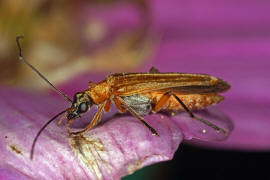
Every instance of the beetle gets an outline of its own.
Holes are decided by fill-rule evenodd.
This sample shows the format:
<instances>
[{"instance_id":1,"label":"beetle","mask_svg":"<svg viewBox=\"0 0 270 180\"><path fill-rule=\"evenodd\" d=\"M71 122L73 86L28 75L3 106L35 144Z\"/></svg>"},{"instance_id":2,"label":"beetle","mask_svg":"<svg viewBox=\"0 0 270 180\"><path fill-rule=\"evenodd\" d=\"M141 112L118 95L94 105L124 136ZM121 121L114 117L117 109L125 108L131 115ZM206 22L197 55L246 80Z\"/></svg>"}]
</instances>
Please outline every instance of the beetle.
<instances>
[{"instance_id":1,"label":"beetle","mask_svg":"<svg viewBox=\"0 0 270 180\"><path fill-rule=\"evenodd\" d=\"M64 94L52 84L34 67L23 58L21 47L19 41L24 36L17 36L16 40L19 51L19 59L27 65L39 75L44 80L49 84L61 95L68 101L71 102L71 107L59 113L46 123L38 132L33 142L31 152L31 160L33 157L34 147L39 136L44 129L55 119L59 116L65 113L65 115L61 117L58 123L60 123L65 116L67 120L65 127L68 133L72 135L79 135L89 130L95 126L101 121L101 117L104 111L109 112L112 101L121 113L128 111L148 128L153 135L158 135L158 132L147 123L144 120L142 116L154 112L158 112L162 110L169 111L169 110L178 111L186 111L190 117L199 121L209 126L219 132L226 134L226 130L208 121L196 116L192 112L193 110L202 109L209 105L213 105L225 99L217 93L226 92L231 87L228 83L219 78L205 74L177 73L165 73L159 72L156 68L152 67L148 73L118 73L109 75L102 81L98 83L89 82L89 88L83 91L75 93L73 100ZM71 132L69 127L72 122L90 109L94 105L98 106L98 110L91 121L83 130L76 132Z\"/></svg>"}]
</instances>

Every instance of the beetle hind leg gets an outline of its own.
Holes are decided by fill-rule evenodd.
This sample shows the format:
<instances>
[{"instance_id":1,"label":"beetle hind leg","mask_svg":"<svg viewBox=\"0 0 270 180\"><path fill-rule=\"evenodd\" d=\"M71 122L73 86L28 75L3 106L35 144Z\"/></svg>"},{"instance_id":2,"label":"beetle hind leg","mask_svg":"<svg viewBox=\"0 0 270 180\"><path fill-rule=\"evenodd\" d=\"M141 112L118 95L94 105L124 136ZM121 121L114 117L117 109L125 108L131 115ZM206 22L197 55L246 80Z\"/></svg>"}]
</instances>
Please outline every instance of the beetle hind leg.
<instances>
[{"instance_id":1,"label":"beetle hind leg","mask_svg":"<svg viewBox=\"0 0 270 180\"><path fill-rule=\"evenodd\" d=\"M199 121L214 129L218 132L223 132L221 133L227 134L227 131L222 128L221 128L214 124L202 118L195 116L188 108L181 100L180 98L173 93L170 93L178 102L184 109L189 115L190 117Z\"/></svg>"},{"instance_id":2,"label":"beetle hind leg","mask_svg":"<svg viewBox=\"0 0 270 180\"><path fill-rule=\"evenodd\" d=\"M221 133L227 134L227 131L208 121L202 118L195 116L192 112L183 102L178 96L171 92L166 92L160 99L156 104L154 107L154 111L156 112L163 108L164 106L172 95L177 101L184 109L189 115L192 118L197 120L214 129L218 132L223 132Z\"/></svg>"}]
</instances>

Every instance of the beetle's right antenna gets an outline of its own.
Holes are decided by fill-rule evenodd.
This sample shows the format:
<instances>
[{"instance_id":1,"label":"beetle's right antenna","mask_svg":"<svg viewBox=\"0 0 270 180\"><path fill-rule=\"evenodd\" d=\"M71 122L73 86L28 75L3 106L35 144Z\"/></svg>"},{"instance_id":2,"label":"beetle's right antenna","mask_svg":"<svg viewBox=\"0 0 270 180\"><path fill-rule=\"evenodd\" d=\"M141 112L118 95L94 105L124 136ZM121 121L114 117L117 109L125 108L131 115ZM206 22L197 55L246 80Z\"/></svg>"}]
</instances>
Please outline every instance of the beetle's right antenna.
<instances>
[{"instance_id":1,"label":"beetle's right antenna","mask_svg":"<svg viewBox=\"0 0 270 180\"><path fill-rule=\"evenodd\" d=\"M27 61L23 58L22 53L22 51L19 40L23 38L23 37L24 36L20 35L16 37L16 41L19 51L19 60L20 60L24 63L34 71L45 81L59 94L62 96L68 101L72 103L72 101L68 96L64 94L58 89L44 76L33 66Z\"/></svg>"}]
</instances>

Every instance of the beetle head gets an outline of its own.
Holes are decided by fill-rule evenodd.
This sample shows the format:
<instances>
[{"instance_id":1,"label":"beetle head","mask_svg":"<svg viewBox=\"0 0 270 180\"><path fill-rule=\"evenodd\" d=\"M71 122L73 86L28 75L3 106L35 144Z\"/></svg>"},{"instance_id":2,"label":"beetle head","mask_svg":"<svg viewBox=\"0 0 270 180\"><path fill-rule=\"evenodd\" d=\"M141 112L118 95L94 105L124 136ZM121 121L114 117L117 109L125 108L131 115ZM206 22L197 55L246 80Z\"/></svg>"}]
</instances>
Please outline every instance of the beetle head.
<instances>
[{"instance_id":1,"label":"beetle head","mask_svg":"<svg viewBox=\"0 0 270 180\"><path fill-rule=\"evenodd\" d=\"M75 94L73 100L72 105L70 109L67 114L67 118L68 120L80 117L80 114L87 112L93 104L93 102L89 95L87 93L83 92L79 92Z\"/></svg>"}]
</instances>

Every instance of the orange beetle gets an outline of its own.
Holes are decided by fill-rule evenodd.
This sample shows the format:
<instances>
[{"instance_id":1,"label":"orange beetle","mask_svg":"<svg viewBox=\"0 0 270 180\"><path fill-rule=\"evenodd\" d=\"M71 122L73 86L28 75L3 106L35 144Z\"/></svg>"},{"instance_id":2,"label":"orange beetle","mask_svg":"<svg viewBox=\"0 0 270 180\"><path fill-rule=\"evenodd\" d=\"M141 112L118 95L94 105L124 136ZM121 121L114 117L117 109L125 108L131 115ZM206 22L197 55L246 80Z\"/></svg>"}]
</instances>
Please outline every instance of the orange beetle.
<instances>
[{"instance_id":1,"label":"orange beetle","mask_svg":"<svg viewBox=\"0 0 270 180\"><path fill-rule=\"evenodd\" d=\"M19 40L23 36L18 36L16 40L19 50L19 59L29 66L33 70L44 80L48 83L61 95L68 101L72 103L71 107L59 113L46 123L38 132L33 142L31 152L31 160L33 157L34 147L39 136L46 127L49 124L61 114L66 113L59 121L59 124L66 115L67 120L66 127L68 134L77 135L86 132L100 122L103 111L109 111L112 101L120 112L128 111L145 125L150 130L153 135L158 135L157 131L143 120L142 115L144 115L162 110L185 111L189 113L190 117L200 121L219 132L226 134L227 131L210 122L194 115L191 110L202 109L209 105L213 105L225 99L217 93L226 92L230 87L230 85L221 79L205 74L173 73L161 73L156 68L152 67L148 73L121 73L109 75L102 81L96 84L92 82L89 83L89 87L86 91L78 92L74 95L73 101L54 86L34 67L25 60L22 55ZM76 132L70 132L69 125L82 114L88 111L92 105L97 105L98 109L92 120L83 130Z\"/></svg>"}]
</instances>

